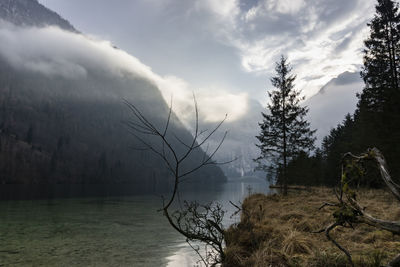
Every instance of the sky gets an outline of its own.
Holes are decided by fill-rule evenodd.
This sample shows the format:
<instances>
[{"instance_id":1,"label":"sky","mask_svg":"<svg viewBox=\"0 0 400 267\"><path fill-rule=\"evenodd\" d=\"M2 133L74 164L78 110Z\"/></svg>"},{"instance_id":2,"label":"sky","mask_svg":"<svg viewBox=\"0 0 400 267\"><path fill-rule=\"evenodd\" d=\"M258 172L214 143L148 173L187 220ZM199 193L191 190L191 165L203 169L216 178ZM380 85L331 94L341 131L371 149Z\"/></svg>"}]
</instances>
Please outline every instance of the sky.
<instances>
[{"instance_id":1,"label":"sky","mask_svg":"<svg viewBox=\"0 0 400 267\"><path fill-rule=\"evenodd\" d=\"M331 80L346 71L354 72L359 71L362 63L362 54L363 40L367 37L368 31L367 22L373 17L375 0L218 0L120 0L116 1L102 0L38 0L44 5L55 11L68 20L79 30L100 39L108 40L118 47L133 55L159 75L173 77L198 94L206 94L219 92L222 97L226 93L238 99L253 98L265 106L267 99L266 91L272 89L269 80L274 72L274 64L282 54L288 57L297 76L296 85L306 97L310 97Z\"/></svg>"},{"instance_id":2,"label":"sky","mask_svg":"<svg viewBox=\"0 0 400 267\"><path fill-rule=\"evenodd\" d=\"M72 79L87 76L87 66L96 66L113 75L135 74L148 80L158 87L167 103L173 98L173 110L188 128L193 130L193 91L199 104L200 120L207 127L212 123L217 123L228 114L228 119L224 125L230 132L226 141L229 145L224 155L243 154L243 166L252 161L258 154L255 137L259 131L258 123L261 119L261 112L267 103L267 91L273 89L269 80L274 74L275 62L283 55L287 56L297 77L295 84L308 99L303 103L309 106L309 118L313 130L317 129L318 144L330 130L343 120L346 113L354 111L357 102L356 93L362 90L363 84L358 73L362 65L363 40L368 36L367 22L373 17L375 0L189 0L38 0L45 6L57 12L85 35L62 30L56 27L32 28L18 27L5 23L0 29L0 52L14 66L48 75L60 75Z\"/></svg>"}]
</instances>

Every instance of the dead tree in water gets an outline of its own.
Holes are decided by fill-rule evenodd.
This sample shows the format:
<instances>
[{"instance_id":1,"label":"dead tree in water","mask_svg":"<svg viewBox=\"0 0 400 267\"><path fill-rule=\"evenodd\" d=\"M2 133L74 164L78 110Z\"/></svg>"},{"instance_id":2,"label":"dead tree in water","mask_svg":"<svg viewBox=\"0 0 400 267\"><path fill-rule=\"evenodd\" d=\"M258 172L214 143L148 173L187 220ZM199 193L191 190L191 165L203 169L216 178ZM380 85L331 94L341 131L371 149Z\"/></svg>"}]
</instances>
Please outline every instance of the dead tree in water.
<instances>
[{"instance_id":1,"label":"dead tree in water","mask_svg":"<svg viewBox=\"0 0 400 267\"><path fill-rule=\"evenodd\" d=\"M172 112L172 100L169 110L165 126L162 130L157 127L150 121L146 117L135 105L127 101L125 103L132 113L132 120L127 122L131 134L144 146L142 149L151 151L162 159L174 179L174 183L171 196L167 199L163 199L163 203L161 208L169 223L174 229L184 236L189 244L196 252L201 257L201 261L207 266L214 266L223 261L225 256L223 249L224 236L225 232L222 223L224 212L219 204L212 203L205 205L201 205L195 201L193 202L185 202L182 209L171 212L170 209L179 191L179 185L187 176L208 165L225 164L216 162L212 159L221 146L225 139L227 132L225 132L219 143L208 156L205 152L202 159L195 166L188 168L184 166L195 153L201 152L201 147L206 145L212 135L213 136L223 123L228 115L213 129L208 131L199 129L199 114L196 100L194 96L194 102L195 122L194 133L192 139L189 143L184 141L173 133L167 133L170 127ZM190 241L199 241L205 245L205 251L206 255L201 255L199 247L194 247ZM154 137L153 141L149 141L147 137Z\"/></svg>"},{"instance_id":2,"label":"dead tree in water","mask_svg":"<svg viewBox=\"0 0 400 267\"><path fill-rule=\"evenodd\" d=\"M337 203L325 203L319 208L321 209L326 206L333 206L337 207L333 214L335 221L333 222L325 228L314 233L325 233L326 237L347 256L349 263L354 266L350 252L339 244L337 241L330 236L330 232L337 227L352 227L356 224L366 224L399 235L400 233L400 221L393 221L383 220L375 217L366 212L366 208L359 204L356 192L352 190L350 184L354 179L362 170L361 165L364 161L369 160L375 161L380 172L381 177L390 191L399 202L400 200L400 185L396 184L391 177L384 157L380 151L376 148L368 150L366 153L356 156L351 153L346 153L342 159L342 174L339 192L335 191L338 201ZM400 266L400 253L388 264L388 267Z\"/></svg>"}]
</instances>

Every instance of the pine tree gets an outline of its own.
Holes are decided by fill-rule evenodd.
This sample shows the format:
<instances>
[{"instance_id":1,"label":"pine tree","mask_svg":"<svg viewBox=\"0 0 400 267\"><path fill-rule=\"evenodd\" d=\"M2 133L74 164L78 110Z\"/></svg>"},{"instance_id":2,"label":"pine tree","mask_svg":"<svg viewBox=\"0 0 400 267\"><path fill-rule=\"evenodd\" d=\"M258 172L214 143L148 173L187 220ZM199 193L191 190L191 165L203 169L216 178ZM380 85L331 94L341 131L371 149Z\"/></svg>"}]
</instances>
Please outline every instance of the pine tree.
<instances>
[{"instance_id":1,"label":"pine tree","mask_svg":"<svg viewBox=\"0 0 400 267\"><path fill-rule=\"evenodd\" d=\"M333 186L337 185L338 179L341 174L341 169L340 162L343 154L349 151L359 151L357 144L357 140L355 140L355 136L354 132L355 128L355 122L353 117L348 113L342 123L338 124L335 128L331 129L330 133L323 138L321 147L324 160L326 162L324 168L324 175L323 183L326 185Z\"/></svg>"},{"instance_id":2,"label":"pine tree","mask_svg":"<svg viewBox=\"0 0 400 267\"><path fill-rule=\"evenodd\" d=\"M376 146L381 149L387 158L389 165L393 166L397 166L400 150L397 145L400 141L400 73L400 16L398 4L392 0L377 0L376 13L373 19L368 25L370 28L370 37L365 41L364 60L364 64L361 75L365 83L365 87L359 96L359 101L355 115L358 137L355 141L361 143L360 149L364 149L368 147ZM399 174L400 172L395 168L394 173Z\"/></svg>"},{"instance_id":3,"label":"pine tree","mask_svg":"<svg viewBox=\"0 0 400 267\"><path fill-rule=\"evenodd\" d=\"M372 21L367 24L370 28L370 37L364 41L365 46L364 53L364 66L361 75L365 82L366 86L364 91L361 96L365 96L365 100L369 102L376 109L382 108L382 106L385 102L385 97L390 96L390 90L399 89L399 64L398 51L400 43L400 17L397 3L392 0L378 0L376 7L376 13Z\"/></svg>"},{"instance_id":4,"label":"pine tree","mask_svg":"<svg viewBox=\"0 0 400 267\"><path fill-rule=\"evenodd\" d=\"M300 101L305 98L300 97L300 92L294 89L295 75L291 74L292 68L283 55L278 63L277 61L275 69L277 75L271 79L271 84L278 89L268 93L271 102L267 107L268 113L262 113L263 118L263 122L259 124L261 130L260 135L256 136L260 143L256 146L260 149L260 155L256 160L261 168L265 170L272 166L279 172L279 177L283 177L280 182L283 186L283 194L287 195L287 164L289 160L304 150L308 151L314 148L315 137L314 136L315 130L311 130L309 122L304 119L309 109L305 107L300 106Z\"/></svg>"}]
</instances>

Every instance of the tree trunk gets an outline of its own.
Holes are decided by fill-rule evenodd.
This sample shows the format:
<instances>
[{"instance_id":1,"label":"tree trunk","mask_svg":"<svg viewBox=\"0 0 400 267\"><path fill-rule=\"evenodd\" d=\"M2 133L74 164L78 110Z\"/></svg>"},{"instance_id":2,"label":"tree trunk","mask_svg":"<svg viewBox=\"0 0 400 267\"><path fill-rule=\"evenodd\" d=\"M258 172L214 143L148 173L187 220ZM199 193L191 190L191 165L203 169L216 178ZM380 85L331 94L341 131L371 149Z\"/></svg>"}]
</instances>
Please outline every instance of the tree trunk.
<instances>
[{"instance_id":1,"label":"tree trunk","mask_svg":"<svg viewBox=\"0 0 400 267\"><path fill-rule=\"evenodd\" d=\"M286 130L287 132L286 125L286 112L285 101L286 101L285 97L286 92L286 88L284 86L283 91L283 105L282 103L283 109L282 114L283 134L283 166L282 171L283 191L283 195L285 195L286 196L288 192L287 185L286 168L287 170L287 143Z\"/></svg>"}]
</instances>

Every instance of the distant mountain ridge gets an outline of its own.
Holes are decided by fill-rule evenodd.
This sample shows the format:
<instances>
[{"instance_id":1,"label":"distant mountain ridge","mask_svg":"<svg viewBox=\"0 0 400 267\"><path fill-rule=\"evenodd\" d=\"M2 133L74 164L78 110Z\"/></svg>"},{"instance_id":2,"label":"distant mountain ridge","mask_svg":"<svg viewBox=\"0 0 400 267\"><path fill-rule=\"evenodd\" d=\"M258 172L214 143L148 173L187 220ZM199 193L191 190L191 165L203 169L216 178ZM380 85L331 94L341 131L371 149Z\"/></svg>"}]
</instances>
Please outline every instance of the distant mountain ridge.
<instances>
[{"instance_id":1,"label":"distant mountain ridge","mask_svg":"<svg viewBox=\"0 0 400 267\"><path fill-rule=\"evenodd\" d=\"M36 0L0 0L0 17L4 20L12 23L18 26L33 26L42 27L50 25L55 25L63 29L68 30L74 32L78 32L70 23L70 22L62 18L61 16L42 5Z\"/></svg>"},{"instance_id":2,"label":"distant mountain ridge","mask_svg":"<svg viewBox=\"0 0 400 267\"><path fill-rule=\"evenodd\" d=\"M333 79L320 89L318 93L306 100L304 104L309 107L308 119L310 120L312 128L317 128L317 140L318 144L323 141L321 140L327 135L331 129L337 126L337 124L343 121L347 113L352 114L356 108L357 100L356 94L362 91L364 84L358 72L345 72Z\"/></svg>"}]
</instances>

